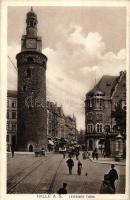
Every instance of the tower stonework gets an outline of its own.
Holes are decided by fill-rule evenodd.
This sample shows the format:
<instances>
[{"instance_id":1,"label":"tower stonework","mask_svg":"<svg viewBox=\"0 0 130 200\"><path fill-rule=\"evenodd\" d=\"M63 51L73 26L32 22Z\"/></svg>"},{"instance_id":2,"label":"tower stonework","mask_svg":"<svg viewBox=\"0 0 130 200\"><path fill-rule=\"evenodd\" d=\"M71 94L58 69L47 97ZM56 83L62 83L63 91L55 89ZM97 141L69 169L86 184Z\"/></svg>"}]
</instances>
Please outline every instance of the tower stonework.
<instances>
[{"instance_id":1,"label":"tower stonework","mask_svg":"<svg viewBox=\"0 0 130 200\"><path fill-rule=\"evenodd\" d=\"M21 51L16 57L17 60L18 74L18 128L17 136L18 148L21 150L33 151L37 144L40 148L47 144L47 121L46 98L46 68L47 58L42 52L42 42L41 37L37 36L37 16L34 12L32 8L27 14L26 25L26 35L23 35L21 41Z\"/></svg>"}]
</instances>

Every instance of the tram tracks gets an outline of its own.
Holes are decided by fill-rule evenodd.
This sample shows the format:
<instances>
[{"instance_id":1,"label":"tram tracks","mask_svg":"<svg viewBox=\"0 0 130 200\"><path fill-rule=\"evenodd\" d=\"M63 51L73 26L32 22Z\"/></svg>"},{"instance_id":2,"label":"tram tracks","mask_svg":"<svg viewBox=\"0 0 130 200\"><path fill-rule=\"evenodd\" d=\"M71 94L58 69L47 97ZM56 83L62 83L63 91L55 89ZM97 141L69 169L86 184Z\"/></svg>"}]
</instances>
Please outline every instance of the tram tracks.
<instances>
[{"instance_id":1,"label":"tram tracks","mask_svg":"<svg viewBox=\"0 0 130 200\"><path fill-rule=\"evenodd\" d=\"M60 167L63 159L59 159L55 164L55 159L54 161L53 156L49 156L48 158L44 159L42 158L34 162L31 166L32 167L27 167L27 168L18 172L15 177L11 177L8 181L10 180L10 184L8 187L7 193L10 194L22 194L26 193L31 194L50 193L52 193L53 185L54 187L56 177ZM47 160L50 160L49 164L48 164ZM20 176L20 173L22 173L22 176ZM42 168L44 169L42 172ZM41 175L40 173L41 170ZM34 182L31 181L33 180ZM36 180L35 178L36 176ZM35 180L37 181L34 181Z\"/></svg>"},{"instance_id":2,"label":"tram tracks","mask_svg":"<svg viewBox=\"0 0 130 200\"><path fill-rule=\"evenodd\" d=\"M35 170L39 168L43 163L44 162L48 161L50 158L50 157L46 159L44 159L42 158L34 162L31 166L30 168L30 166L24 169L25 170L21 170L14 176L16 177L11 177L11 178L7 180L8 185L7 189L7 193L14 193L16 187L23 181L32 174Z\"/></svg>"},{"instance_id":3,"label":"tram tracks","mask_svg":"<svg viewBox=\"0 0 130 200\"><path fill-rule=\"evenodd\" d=\"M16 179L19 177L17 176L19 176L26 170L30 168L30 165L27 166L27 167L19 170L15 175L16 176L12 176L8 178L7 176L7 182L11 182ZM37 160L32 163L31 166L32 166L36 163L42 159L43 158L41 158ZM22 162L21 161L21 163L22 163Z\"/></svg>"},{"instance_id":4,"label":"tram tracks","mask_svg":"<svg viewBox=\"0 0 130 200\"><path fill-rule=\"evenodd\" d=\"M46 190L41 190L41 185L45 182L43 181L44 179L44 175L42 176L39 182L34 189L32 193L34 194L38 194L42 192L41 191L43 192L41 193L46 193L51 194L52 192L53 185L54 185L57 174L60 167L63 159L61 159L58 165L57 167L56 165L56 171L52 177L50 182L49 185L49 186ZM51 168L53 167L51 166L47 169L46 173L48 173Z\"/></svg>"}]
</instances>

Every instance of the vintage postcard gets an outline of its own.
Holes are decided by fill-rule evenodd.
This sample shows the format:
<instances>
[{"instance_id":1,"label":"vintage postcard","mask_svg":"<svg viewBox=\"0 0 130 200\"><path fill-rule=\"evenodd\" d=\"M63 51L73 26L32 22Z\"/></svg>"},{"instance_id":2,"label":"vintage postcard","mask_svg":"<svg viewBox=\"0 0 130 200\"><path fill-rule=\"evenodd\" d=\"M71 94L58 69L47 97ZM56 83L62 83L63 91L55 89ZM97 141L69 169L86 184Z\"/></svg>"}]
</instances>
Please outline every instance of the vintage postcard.
<instances>
[{"instance_id":1,"label":"vintage postcard","mask_svg":"<svg viewBox=\"0 0 130 200\"><path fill-rule=\"evenodd\" d=\"M0 124L1 132L1 147L0 196L1 200L28 199L96 199L129 200L129 147L130 143L129 134L129 47L129 1L63 1L12 1L6 0L1 2L1 81L0 85L1 113L1 120Z\"/></svg>"}]
</instances>

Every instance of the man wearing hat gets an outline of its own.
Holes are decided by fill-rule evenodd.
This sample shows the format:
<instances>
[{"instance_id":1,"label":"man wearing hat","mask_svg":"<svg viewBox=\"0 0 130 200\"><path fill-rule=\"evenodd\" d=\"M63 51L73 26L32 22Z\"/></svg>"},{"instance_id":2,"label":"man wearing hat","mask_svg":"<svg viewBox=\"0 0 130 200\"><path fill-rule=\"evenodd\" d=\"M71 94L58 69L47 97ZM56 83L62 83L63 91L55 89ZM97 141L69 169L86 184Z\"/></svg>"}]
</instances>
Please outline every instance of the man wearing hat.
<instances>
[{"instance_id":1,"label":"man wearing hat","mask_svg":"<svg viewBox=\"0 0 130 200\"><path fill-rule=\"evenodd\" d=\"M60 194L67 194L67 188L66 190L67 184L68 183L63 183L63 187L59 189L57 193Z\"/></svg>"},{"instance_id":2,"label":"man wearing hat","mask_svg":"<svg viewBox=\"0 0 130 200\"><path fill-rule=\"evenodd\" d=\"M110 169L108 176L109 174L109 178L111 186L113 190L113 193L115 193L115 180L119 179L118 178L118 174L116 170L115 169L114 170L115 166L113 163L111 166L111 171Z\"/></svg>"}]
</instances>

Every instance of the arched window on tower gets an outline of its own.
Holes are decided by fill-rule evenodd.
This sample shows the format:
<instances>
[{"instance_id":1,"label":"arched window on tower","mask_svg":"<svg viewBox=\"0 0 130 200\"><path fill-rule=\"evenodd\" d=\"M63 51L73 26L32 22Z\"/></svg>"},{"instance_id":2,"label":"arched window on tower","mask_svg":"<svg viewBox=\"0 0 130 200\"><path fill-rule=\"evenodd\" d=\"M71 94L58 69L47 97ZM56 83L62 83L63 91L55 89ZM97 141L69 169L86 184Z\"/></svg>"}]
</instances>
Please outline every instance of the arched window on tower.
<instances>
[{"instance_id":1,"label":"arched window on tower","mask_svg":"<svg viewBox=\"0 0 130 200\"><path fill-rule=\"evenodd\" d=\"M30 22L30 26L33 27L34 27L34 21L32 19Z\"/></svg>"},{"instance_id":2,"label":"arched window on tower","mask_svg":"<svg viewBox=\"0 0 130 200\"><path fill-rule=\"evenodd\" d=\"M28 56L27 61L29 64L34 62L34 59L31 57L29 57Z\"/></svg>"},{"instance_id":3,"label":"arched window on tower","mask_svg":"<svg viewBox=\"0 0 130 200\"><path fill-rule=\"evenodd\" d=\"M43 67L47 66L46 65L45 61L43 61Z\"/></svg>"},{"instance_id":4,"label":"arched window on tower","mask_svg":"<svg viewBox=\"0 0 130 200\"><path fill-rule=\"evenodd\" d=\"M23 87L23 91L26 92L27 90L27 86L25 84Z\"/></svg>"}]
</instances>

